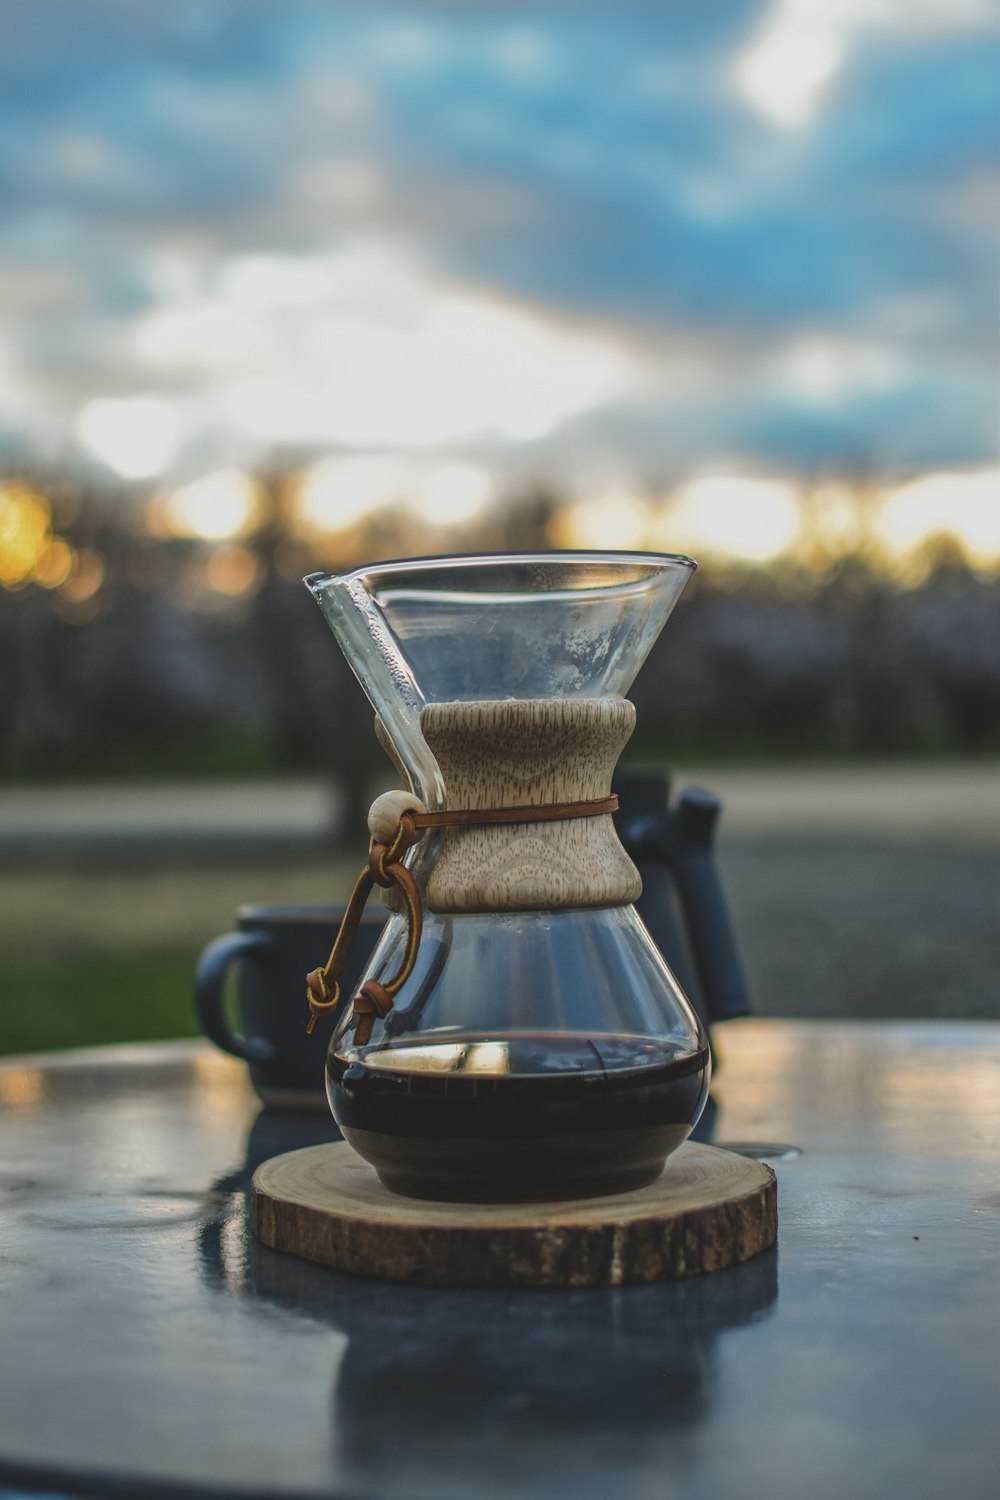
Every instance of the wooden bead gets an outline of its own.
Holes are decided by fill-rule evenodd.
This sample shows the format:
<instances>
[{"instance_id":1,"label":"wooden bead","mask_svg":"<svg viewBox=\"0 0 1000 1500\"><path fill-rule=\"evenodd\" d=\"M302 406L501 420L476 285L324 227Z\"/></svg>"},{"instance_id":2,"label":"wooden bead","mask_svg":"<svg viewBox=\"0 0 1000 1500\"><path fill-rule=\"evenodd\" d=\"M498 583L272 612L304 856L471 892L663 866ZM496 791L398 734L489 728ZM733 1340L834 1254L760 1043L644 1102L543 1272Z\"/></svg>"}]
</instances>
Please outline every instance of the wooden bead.
<instances>
[{"instance_id":1,"label":"wooden bead","mask_svg":"<svg viewBox=\"0 0 1000 1500\"><path fill-rule=\"evenodd\" d=\"M376 842L389 844L395 835L401 816L408 811L425 812L426 808L423 802L410 791L393 790L382 794L373 802L368 813L368 828Z\"/></svg>"}]
</instances>

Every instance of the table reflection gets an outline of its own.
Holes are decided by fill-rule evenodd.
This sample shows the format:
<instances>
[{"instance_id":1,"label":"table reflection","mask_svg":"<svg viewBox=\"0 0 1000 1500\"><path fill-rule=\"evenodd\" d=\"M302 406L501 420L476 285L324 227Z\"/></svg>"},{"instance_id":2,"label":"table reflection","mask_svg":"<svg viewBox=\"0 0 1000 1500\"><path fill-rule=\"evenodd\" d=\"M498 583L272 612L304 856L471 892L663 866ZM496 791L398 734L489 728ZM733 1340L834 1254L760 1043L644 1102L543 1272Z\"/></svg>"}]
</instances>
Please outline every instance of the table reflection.
<instances>
[{"instance_id":1,"label":"table reflection","mask_svg":"<svg viewBox=\"0 0 1000 1500\"><path fill-rule=\"evenodd\" d=\"M351 1278L261 1246L250 1235L244 1200L254 1169L273 1155L338 1138L334 1122L263 1109L248 1134L243 1163L212 1186L219 1212L206 1218L199 1235L199 1260L203 1282L238 1296L259 1301L338 1334L330 1349L330 1462L343 1477L396 1473L403 1464L409 1477L472 1482L487 1431L495 1468L498 1445L512 1480L539 1458L539 1450L565 1448L570 1468L624 1440L646 1446L673 1429L699 1427L711 1411L715 1388L715 1347L721 1335L770 1315L777 1298L777 1252L770 1252L731 1270L664 1285L597 1291L439 1291Z\"/></svg>"}]
</instances>

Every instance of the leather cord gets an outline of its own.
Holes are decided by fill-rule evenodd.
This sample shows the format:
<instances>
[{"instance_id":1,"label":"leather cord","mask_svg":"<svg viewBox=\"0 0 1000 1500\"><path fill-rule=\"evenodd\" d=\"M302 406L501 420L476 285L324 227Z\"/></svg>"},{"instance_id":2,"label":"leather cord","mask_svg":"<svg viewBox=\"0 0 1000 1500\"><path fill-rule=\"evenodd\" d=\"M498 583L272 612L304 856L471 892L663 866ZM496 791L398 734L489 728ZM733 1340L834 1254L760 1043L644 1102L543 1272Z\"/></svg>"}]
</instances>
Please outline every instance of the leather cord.
<instances>
[{"instance_id":1,"label":"leather cord","mask_svg":"<svg viewBox=\"0 0 1000 1500\"><path fill-rule=\"evenodd\" d=\"M360 1047L368 1043L376 1018L384 1018L392 1008L395 997L413 971L422 933L422 912L419 891L411 872L401 861L426 829L535 823L605 815L618 810L617 794L600 799L539 805L522 805L493 809L459 809L430 812L404 811L392 840L388 844L371 840L368 862L357 879L327 962L307 975L307 997L310 1013L306 1033L312 1034L320 1017L335 1012L341 1001L339 980L371 890L376 885L389 890L394 884L402 894L407 914L407 941L402 960L394 977L384 983L371 979L365 982L353 998L352 1012L357 1021L353 1042Z\"/></svg>"},{"instance_id":2,"label":"leather cord","mask_svg":"<svg viewBox=\"0 0 1000 1500\"><path fill-rule=\"evenodd\" d=\"M408 814L416 829L503 825L564 820L612 814L618 810L619 802L617 794L612 794L604 798L572 802L532 805L521 805L491 809L460 809L420 813L412 811Z\"/></svg>"},{"instance_id":3,"label":"leather cord","mask_svg":"<svg viewBox=\"0 0 1000 1500\"><path fill-rule=\"evenodd\" d=\"M392 1007L394 998L412 971L422 933L422 911L419 892L412 874L402 862L402 857L419 837L410 814L403 814L391 845L371 841L368 863L357 879L330 954L325 964L307 975L307 999L310 1011L306 1032L311 1035L320 1017L336 1010L341 998L339 979L371 890L376 885L389 890L394 884L401 890L407 913L407 942L402 961L394 978L384 984L374 980L366 981L353 1000L353 1013L358 1019L354 1042L361 1047L369 1040L376 1016L385 1016Z\"/></svg>"}]
</instances>

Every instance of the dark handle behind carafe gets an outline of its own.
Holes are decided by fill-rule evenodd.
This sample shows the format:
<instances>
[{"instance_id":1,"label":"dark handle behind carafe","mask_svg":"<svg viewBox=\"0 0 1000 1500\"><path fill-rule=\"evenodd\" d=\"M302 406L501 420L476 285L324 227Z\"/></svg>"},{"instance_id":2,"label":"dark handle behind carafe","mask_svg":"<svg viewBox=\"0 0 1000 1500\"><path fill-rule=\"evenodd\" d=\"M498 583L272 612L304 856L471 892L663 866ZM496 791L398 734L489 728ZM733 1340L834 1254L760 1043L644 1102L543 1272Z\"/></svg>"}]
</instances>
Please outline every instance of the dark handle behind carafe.
<instances>
[{"instance_id":1,"label":"dark handle behind carafe","mask_svg":"<svg viewBox=\"0 0 1000 1500\"><path fill-rule=\"evenodd\" d=\"M670 780L662 771L625 771L615 777L622 808L616 818L619 837L642 875L644 892L637 903L639 914L691 1000L707 1030L716 1022L748 1014L752 1008L715 858L714 836L722 805L720 799L708 790L692 787L682 790L673 808L669 807Z\"/></svg>"},{"instance_id":2,"label":"dark handle behind carafe","mask_svg":"<svg viewBox=\"0 0 1000 1500\"><path fill-rule=\"evenodd\" d=\"M270 1063L275 1055L274 1043L263 1037L241 1035L233 1030L224 1012L224 990L227 973L235 961L242 957L261 958L274 944L269 934L259 931L230 932L211 942L203 951L198 961L195 979L195 1008L200 1023L207 1037L222 1050L249 1063Z\"/></svg>"}]
</instances>

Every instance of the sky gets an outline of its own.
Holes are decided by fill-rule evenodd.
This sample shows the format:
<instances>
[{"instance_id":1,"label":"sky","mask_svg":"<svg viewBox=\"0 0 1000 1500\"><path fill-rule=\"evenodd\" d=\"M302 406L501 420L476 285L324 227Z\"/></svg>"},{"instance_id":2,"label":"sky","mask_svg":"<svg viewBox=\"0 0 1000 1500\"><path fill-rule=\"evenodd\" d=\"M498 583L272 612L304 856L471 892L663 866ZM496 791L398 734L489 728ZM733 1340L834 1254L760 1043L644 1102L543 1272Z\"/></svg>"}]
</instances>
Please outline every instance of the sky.
<instances>
[{"instance_id":1,"label":"sky","mask_svg":"<svg viewBox=\"0 0 1000 1500\"><path fill-rule=\"evenodd\" d=\"M576 486L675 482L722 463L744 472L914 474L984 467L998 455L998 14L981 0L666 0L655 3L339 3L335 0L0 0L0 459L85 462L124 480L191 482L214 467L260 463L280 454L384 465L413 454L509 481L528 476Z\"/></svg>"}]
</instances>

